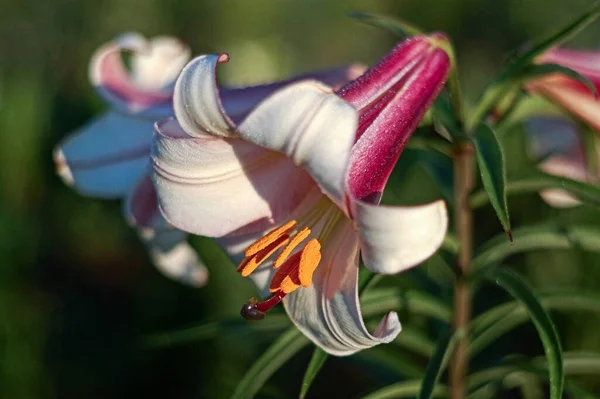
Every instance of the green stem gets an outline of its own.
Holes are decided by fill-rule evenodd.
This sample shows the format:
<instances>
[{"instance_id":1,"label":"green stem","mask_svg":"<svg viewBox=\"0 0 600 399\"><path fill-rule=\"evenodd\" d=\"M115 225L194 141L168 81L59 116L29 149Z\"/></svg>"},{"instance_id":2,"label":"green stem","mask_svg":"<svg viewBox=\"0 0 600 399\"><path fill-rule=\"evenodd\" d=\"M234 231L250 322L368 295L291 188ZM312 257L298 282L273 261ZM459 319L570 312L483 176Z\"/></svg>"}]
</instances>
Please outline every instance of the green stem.
<instances>
[{"instance_id":1,"label":"green stem","mask_svg":"<svg viewBox=\"0 0 600 399\"><path fill-rule=\"evenodd\" d=\"M454 215L456 226L456 232L459 243L459 249L457 262L461 274L456 278L454 297L454 315L453 326L455 331L464 330L470 322L471 316L471 294L467 277L471 269L472 263L473 215L469 200L469 194L473 187L474 181L473 177L474 171L473 146L469 143L458 143L454 153L454 167L455 201ZM463 399L465 395L465 382L468 366L468 334L462 334L457 343L450 369L450 376L451 398L456 399Z\"/></svg>"}]
</instances>

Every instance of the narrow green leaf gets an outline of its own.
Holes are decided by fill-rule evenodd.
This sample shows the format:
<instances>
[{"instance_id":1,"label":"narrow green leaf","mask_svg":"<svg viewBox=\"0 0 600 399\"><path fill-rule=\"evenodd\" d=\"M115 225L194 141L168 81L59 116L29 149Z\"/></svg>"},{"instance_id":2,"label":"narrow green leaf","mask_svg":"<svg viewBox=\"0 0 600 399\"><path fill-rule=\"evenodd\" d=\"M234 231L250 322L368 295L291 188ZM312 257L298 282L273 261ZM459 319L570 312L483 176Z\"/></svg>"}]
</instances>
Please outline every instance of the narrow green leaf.
<instances>
[{"instance_id":1,"label":"narrow green leaf","mask_svg":"<svg viewBox=\"0 0 600 399\"><path fill-rule=\"evenodd\" d=\"M600 16L600 3L596 3L578 18L568 25L547 39L534 46L527 51L514 57L508 65L490 85L486 89L482 95L480 100L467 121L467 130L470 131L478 125L495 106L500 101L517 86L520 84L519 74L533 63L536 57L551 47L558 45L572 37Z\"/></svg>"},{"instance_id":2,"label":"narrow green leaf","mask_svg":"<svg viewBox=\"0 0 600 399\"><path fill-rule=\"evenodd\" d=\"M365 293L361 299L361 308L364 316L366 317L377 314L381 314L393 310L432 317L438 320L448 323L452 315L452 311L448 305L431 294L416 290L403 292L394 288L380 288Z\"/></svg>"},{"instance_id":3,"label":"narrow green leaf","mask_svg":"<svg viewBox=\"0 0 600 399\"><path fill-rule=\"evenodd\" d=\"M423 34L423 31L411 24L405 21L384 16L356 11L348 14L350 17L368 25L385 29L401 37L409 37Z\"/></svg>"},{"instance_id":4,"label":"narrow green leaf","mask_svg":"<svg viewBox=\"0 0 600 399\"><path fill-rule=\"evenodd\" d=\"M434 126L436 126L436 131L445 138L448 134L452 140L463 137L463 133L462 130L458 124L457 119L447 99L442 95L437 97L432 106L433 114Z\"/></svg>"},{"instance_id":5,"label":"narrow green leaf","mask_svg":"<svg viewBox=\"0 0 600 399\"><path fill-rule=\"evenodd\" d=\"M405 381L387 386L362 397L362 399L384 399L407 398L412 398L420 392L421 382L420 380L413 380L411 381ZM437 385L432 392L432 397L448 397L448 388L442 385Z\"/></svg>"},{"instance_id":6,"label":"narrow green leaf","mask_svg":"<svg viewBox=\"0 0 600 399\"><path fill-rule=\"evenodd\" d=\"M535 169L518 174L514 176L509 176L506 186L506 192L508 195L530 193L536 193L543 189L554 188L558 188L563 189L574 195L583 202L600 206L600 188L595 185L545 173ZM485 190L479 190L472 195L470 199L471 206L476 209L488 203L489 199Z\"/></svg>"},{"instance_id":7,"label":"narrow green leaf","mask_svg":"<svg viewBox=\"0 0 600 399\"><path fill-rule=\"evenodd\" d=\"M548 376L546 371L527 365L519 366L505 366L497 367L472 374L468 379L469 390L473 392L467 396L470 399L490 398L498 398L497 391L502 388L508 388L506 384L500 385L499 382L503 382L509 377L522 376L535 377L547 380ZM569 397L575 399L598 399L598 396L574 383L569 381L565 381L564 391L569 394ZM480 383L476 389L471 386L476 386L472 382Z\"/></svg>"},{"instance_id":8,"label":"narrow green leaf","mask_svg":"<svg viewBox=\"0 0 600 399\"><path fill-rule=\"evenodd\" d=\"M597 91L594 85L590 80L574 70L558 64L545 63L543 64L534 64L527 67L523 72L521 78L524 80L536 79L550 74L558 73L578 81L585 85L596 98L598 95Z\"/></svg>"},{"instance_id":9,"label":"narrow green leaf","mask_svg":"<svg viewBox=\"0 0 600 399\"><path fill-rule=\"evenodd\" d=\"M310 341L294 326L280 336L253 364L242 379L238 384L232 398L238 399L253 398L264 384L272 375L278 369L301 349L309 344Z\"/></svg>"},{"instance_id":10,"label":"narrow green leaf","mask_svg":"<svg viewBox=\"0 0 600 399\"><path fill-rule=\"evenodd\" d=\"M455 340L452 339L452 332L448 331L438 338L438 342L435 348L433 355L430 360L425 371L418 397L418 399L427 399L431 398L434 392L437 382L444 370L449 354L451 354L453 350Z\"/></svg>"},{"instance_id":11,"label":"narrow green leaf","mask_svg":"<svg viewBox=\"0 0 600 399\"><path fill-rule=\"evenodd\" d=\"M575 248L600 253L600 228L584 226L572 225L563 227L552 224L544 224L517 229L513 232L514 242L510 243L501 235L496 236L481 246L473 260L476 271L472 277L476 279L499 264L503 259L515 254L534 250L557 249L568 249Z\"/></svg>"},{"instance_id":12,"label":"narrow green leaf","mask_svg":"<svg viewBox=\"0 0 600 399\"><path fill-rule=\"evenodd\" d=\"M526 307L544 346L548 367L550 383L550 399L558 399L562 398L564 383L564 374L562 354L562 350L559 337L554 325L549 315L545 310L530 286L515 272L505 269L498 269L494 273L490 273L489 278L505 289L509 293L521 302Z\"/></svg>"},{"instance_id":13,"label":"narrow green leaf","mask_svg":"<svg viewBox=\"0 0 600 399\"><path fill-rule=\"evenodd\" d=\"M588 25L596 20L600 15L600 2L595 2L590 8L568 25L564 27L553 35L537 44L514 60L506 72L507 75L512 75L511 72L520 70L533 62L536 57L553 46L556 46L568 40L576 35L584 29Z\"/></svg>"},{"instance_id":14,"label":"narrow green leaf","mask_svg":"<svg viewBox=\"0 0 600 399\"><path fill-rule=\"evenodd\" d=\"M416 364L413 360L408 357L402 356L396 351L390 350L390 348L385 346L377 346L368 350L360 351L353 356L360 362L361 362L366 369L378 369L383 368L392 371L397 374L399 378L403 379L407 378L411 379L416 378L421 378L424 372L423 368L420 364Z\"/></svg>"},{"instance_id":15,"label":"narrow green leaf","mask_svg":"<svg viewBox=\"0 0 600 399\"><path fill-rule=\"evenodd\" d=\"M319 348L315 348L312 356L306 371L304 375L300 393L299 398L301 399L305 398L309 390L312 383L328 358L328 354Z\"/></svg>"},{"instance_id":16,"label":"narrow green leaf","mask_svg":"<svg viewBox=\"0 0 600 399\"><path fill-rule=\"evenodd\" d=\"M157 348L174 346L187 344L191 342L207 339L212 339L218 336L235 336L248 335L254 333L262 333L273 332L281 330L290 325L289 320L286 315L280 314L269 315L269 323L256 323L250 324L241 318L229 320L210 322L203 324L180 329L172 331L168 331L149 335L143 339L141 345L145 348Z\"/></svg>"},{"instance_id":17,"label":"narrow green leaf","mask_svg":"<svg viewBox=\"0 0 600 399\"><path fill-rule=\"evenodd\" d=\"M524 305L518 301L511 302L499 305L483 313L475 318L470 325L470 332L473 338L469 347L469 355L474 356L489 345L497 340L501 336L521 325L525 323L529 320L529 315ZM600 295L589 292L579 292L565 291L561 292L544 293L540 294L540 300L544 308L556 311L572 312L577 311L586 311L600 313Z\"/></svg>"},{"instance_id":18,"label":"narrow green leaf","mask_svg":"<svg viewBox=\"0 0 600 399\"><path fill-rule=\"evenodd\" d=\"M546 364L545 358L538 358L524 361L522 356L518 356L510 355L501 360L501 365L496 366L473 373L467 377L468 390L472 392L477 389L493 384L497 386L496 382L504 380L507 376L517 374L539 377L546 380L548 379L548 370ZM594 362L598 362L599 354L590 353L564 352L564 363L565 375L598 374L599 368L594 371L585 366L592 358ZM571 382L565 380L565 391L574 398L597 398L597 396L585 390ZM582 365L585 371L581 371Z\"/></svg>"},{"instance_id":19,"label":"narrow green leaf","mask_svg":"<svg viewBox=\"0 0 600 399\"><path fill-rule=\"evenodd\" d=\"M511 231L509 215L506 197L506 179L504 155L502 148L493 130L487 124L481 124L474 133L473 138L476 151L476 156L484 188L487 193L491 203L504 229L511 239Z\"/></svg>"}]
</instances>

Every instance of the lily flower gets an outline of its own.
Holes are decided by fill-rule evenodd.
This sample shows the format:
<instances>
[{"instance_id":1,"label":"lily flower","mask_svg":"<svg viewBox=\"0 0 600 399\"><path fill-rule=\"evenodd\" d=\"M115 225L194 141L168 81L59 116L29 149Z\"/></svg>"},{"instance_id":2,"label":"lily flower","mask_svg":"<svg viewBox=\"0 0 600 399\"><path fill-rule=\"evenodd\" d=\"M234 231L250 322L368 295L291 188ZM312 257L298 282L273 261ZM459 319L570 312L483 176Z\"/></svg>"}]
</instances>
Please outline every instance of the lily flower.
<instances>
[{"instance_id":1,"label":"lily flower","mask_svg":"<svg viewBox=\"0 0 600 399\"><path fill-rule=\"evenodd\" d=\"M580 120L588 124L600 133L600 102L584 84L572 78L557 73L527 82L526 88L529 92L539 94L556 103ZM576 71L586 78L600 91L600 52L559 48L553 48L538 58L537 63L541 64L548 63L558 64Z\"/></svg>"},{"instance_id":2,"label":"lily flower","mask_svg":"<svg viewBox=\"0 0 600 399\"><path fill-rule=\"evenodd\" d=\"M586 160L584 144L574 124L566 120L554 118L536 118L528 122L528 130L529 146L533 157L542 160L538 165L539 169L545 173L574 180L591 183L600 183L600 174L591 172ZM545 189L540 191L540 195L545 202L554 208L569 208L581 205L581 201L567 191L560 189ZM595 139L596 154L600 154L600 141ZM600 156L595 162L600 165Z\"/></svg>"},{"instance_id":3,"label":"lily flower","mask_svg":"<svg viewBox=\"0 0 600 399\"><path fill-rule=\"evenodd\" d=\"M191 56L188 47L173 37L158 37L148 40L136 33L127 33L99 48L92 57L89 74L93 86L110 107L108 111L95 120L81 128L57 147L54 154L58 174L70 185L83 195L110 199L125 198L125 215L129 223L138 229L139 235L147 247L154 264L164 275L194 286L202 286L207 282L208 272L191 246L186 242L187 234L174 228L165 221L158 210L156 195L148 173L148 164L155 120L173 115L172 98L175 80ZM224 90L225 105L231 114L240 117L271 92L282 86L285 82L278 82L268 85ZM342 85L363 71L361 66L350 66L314 75L334 85ZM129 69L123 64L122 52L131 54Z\"/></svg>"},{"instance_id":4,"label":"lily flower","mask_svg":"<svg viewBox=\"0 0 600 399\"><path fill-rule=\"evenodd\" d=\"M378 273L394 274L415 266L433 254L442 243L447 227L447 212L443 201L412 207L378 205L385 184L403 148L426 110L443 86L450 64L447 54L429 37L417 37L404 41L374 67L336 93L330 87L313 80L300 81L283 87L264 99L240 121L228 115L216 84L216 66L229 60L228 54L199 56L184 68L175 86L174 107L176 118L157 123L152 153L153 177L161 210L168 221L184 231L215 238L239 264L238 271L254 280L261 291L272 295L262 303L253 298L242 309L242 315L249 319L260 319L281 300L291 320L314 343L330 354L342 356L393 340L401 329L397 313L387 313L372 334L366 328L361 315L357 286L359 253L368 269Z\"/></svg>"}]
</instances>

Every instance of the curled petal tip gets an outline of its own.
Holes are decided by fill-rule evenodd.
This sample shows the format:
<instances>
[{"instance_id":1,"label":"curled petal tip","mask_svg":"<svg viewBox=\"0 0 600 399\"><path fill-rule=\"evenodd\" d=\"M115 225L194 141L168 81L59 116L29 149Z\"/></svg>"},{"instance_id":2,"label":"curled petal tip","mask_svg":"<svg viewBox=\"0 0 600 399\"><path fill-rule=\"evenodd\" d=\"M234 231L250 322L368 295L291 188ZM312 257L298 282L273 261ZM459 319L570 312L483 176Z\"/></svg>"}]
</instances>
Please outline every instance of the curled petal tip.
<instances>
[{"instance_id":1,"label":"curled petal tip","mask_svg":"<svg viewBox=\"0 0 600 399\"><path fill-rule=\"evenodd\" d=\"M381 320L376 328L372 334L376 337L382 337L382 343L388 343L394 340L401 331L401 326L397 312L392 311L387 313Z\"/></svg>"},{"instance_id":2,"label":"curled petal tip","mask_svg":"<svg viewBox=\"0 0 600 399\"><path fill-rule=\"evenodd\" d=\"M218 60L216 60L220 63L225 63L229 62L230 58L229 54L225 52L220 54L219 55Z\"/></svg>"}]
</instances>

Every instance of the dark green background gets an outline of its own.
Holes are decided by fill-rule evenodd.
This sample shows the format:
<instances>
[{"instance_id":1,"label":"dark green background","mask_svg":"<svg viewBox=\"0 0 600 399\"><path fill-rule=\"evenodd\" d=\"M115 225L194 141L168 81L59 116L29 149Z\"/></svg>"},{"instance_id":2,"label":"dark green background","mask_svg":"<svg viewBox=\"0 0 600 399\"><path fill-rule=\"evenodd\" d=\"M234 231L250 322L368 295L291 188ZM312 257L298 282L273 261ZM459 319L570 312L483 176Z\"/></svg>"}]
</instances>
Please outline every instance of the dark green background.
<instances>
[{"instance_id":1,"label":"dark green background","mask_svg":"<svg viewBox=\"0 0 600 399\"><path fill-rule=\"evenodd\" d=\"M248 84L353 62L373 63L390 49L398 39L386 32L360 24L346 17L348 11L357 10L401 17L428 30L445 31L456 44L466 96L473 102L511 50L552 32L583 11L590 1L538 0L482 1L469 0L405 0L399 1L237 0L206 1L135 0L89 1L75 0L0 0L0 347L0 398L151 398L228 397L247 368L276 334L218 334L217 338L165 349L143 349L141 343L144 335L227 317L235 318L241 304L255 293L250 282L240 278L218 248L209 239L193 239L211 271L210 285L197 291L168 280L153 269L134 232L125 226L119 202L83 198L63 184L55 174L51 153L58 141L106 108L88 83L87 71L90 55L100 45L123 31L136 30L146 35L172 34L189 43L195 54L227 51L232 61L219 71L225 84ZM400 378L375 359L380 351L395 351L398 359L409 359L424 368L425 360L389 346L350 358L329 360L311 392L315 396L349 397L369 391ZM511 263L529 275L537 288L598 289L599 257L577 251L544 251L514 258ZM598 219L597 210L583 208L562 213L551 209L533 194L509 199L514 227L560 215L568 221ZM597 318L586 314L557 315L565 349L600 349ZM405 160L390 185L394 199L404 204L437 196L431 182L419 169L404 170ZM307 349L280 370L261 392L261 397L295 397L311 352ZM533 326L526 326L501 341L474 362L483 366L508 353L543 354ZM502 232L489 206L476 214L478 242ZM523 139L517 132L504 141L509 169L518 169L524 165ZM448 300L451 286L437 257L421 269L442 283L434 292ZM594 47L600 44L599 22L573 41L573 45ZM485 287L475 301L477 311L505 298L499 291ZM425 287L419 274L414 272L384 280L388 284ZM415 317L403 315L403 325L422 327L435 338L436 328Z\"/></svg>"}]
</instances>

